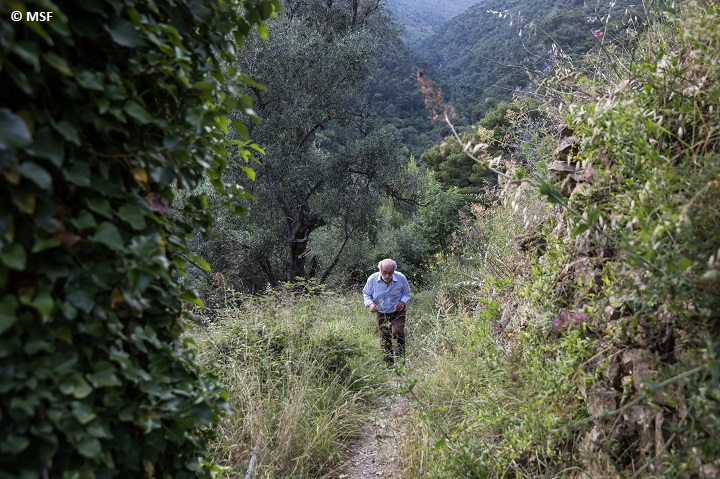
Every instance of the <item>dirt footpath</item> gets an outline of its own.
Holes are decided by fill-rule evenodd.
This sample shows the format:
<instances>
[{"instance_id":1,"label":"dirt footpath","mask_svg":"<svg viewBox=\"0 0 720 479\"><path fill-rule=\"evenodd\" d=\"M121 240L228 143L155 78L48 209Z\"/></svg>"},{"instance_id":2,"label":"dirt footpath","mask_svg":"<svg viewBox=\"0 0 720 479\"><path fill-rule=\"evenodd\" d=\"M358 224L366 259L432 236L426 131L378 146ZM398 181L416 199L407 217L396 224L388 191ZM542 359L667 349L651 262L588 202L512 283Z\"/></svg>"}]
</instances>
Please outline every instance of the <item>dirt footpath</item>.
<instances>
[{"instance_id":1,"label":"dirt footpath","mask_svg":"<svg viewBox=\"0 0 720 479\"><path fill-rule=\"evenodd\" d=\"M349 455L344 472L338 477L342 479L356 479L383 478L402 479L399 469L397 458L399 451L397 446L410 405L404 397L397 394L385 399L385 404L368 416L368 422L364 428L363 437L350 448Z\"/></svg>"}]
</instances>

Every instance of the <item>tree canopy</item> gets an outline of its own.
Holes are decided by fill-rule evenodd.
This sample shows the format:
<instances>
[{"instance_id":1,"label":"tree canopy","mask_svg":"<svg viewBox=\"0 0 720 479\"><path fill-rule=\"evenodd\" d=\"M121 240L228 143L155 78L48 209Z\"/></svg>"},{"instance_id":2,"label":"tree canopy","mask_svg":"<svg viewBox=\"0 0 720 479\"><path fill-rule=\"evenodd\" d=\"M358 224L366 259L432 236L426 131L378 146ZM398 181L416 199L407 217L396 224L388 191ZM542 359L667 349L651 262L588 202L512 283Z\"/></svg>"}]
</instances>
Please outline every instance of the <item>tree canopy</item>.
<instances>
[{"instance_id":1,"label":"tree canopy","mask_svg":"<svg viewBox=\"0 0 720 479\"><path fill-rule=\"evenodd\" d=\"M376 53L383 37L391 33L387 11L381 1L329 2L315 0L283 4L286 13L269 23L269 39L250 41L236 61L237 66L264 86L252 85L244 92L252 99L262 123L249 126L250 135L263 146L265 154L256 167L255 181L246 183L258 200L249 211L249 224L232 224L217 238L237 237L235 260L253 267L236 268L238 280L250 285L328 275L336 263L336 259L351 238L366 234L372 226L380 195L389 195L404 198L410 185L404 177L404 161L398 153L399 143L391 131L373 126L364 98L364 90L368 77L376 64ZM337 248L324 255L315 254L310 247L313 233L324 226L338 234ZM214 261L228 263L217 244L207 246ZM277 257L278 244L285 246L284 262ZM237 111L237 118L247 118L243 111Z\"/></svg>"}]
</instances>

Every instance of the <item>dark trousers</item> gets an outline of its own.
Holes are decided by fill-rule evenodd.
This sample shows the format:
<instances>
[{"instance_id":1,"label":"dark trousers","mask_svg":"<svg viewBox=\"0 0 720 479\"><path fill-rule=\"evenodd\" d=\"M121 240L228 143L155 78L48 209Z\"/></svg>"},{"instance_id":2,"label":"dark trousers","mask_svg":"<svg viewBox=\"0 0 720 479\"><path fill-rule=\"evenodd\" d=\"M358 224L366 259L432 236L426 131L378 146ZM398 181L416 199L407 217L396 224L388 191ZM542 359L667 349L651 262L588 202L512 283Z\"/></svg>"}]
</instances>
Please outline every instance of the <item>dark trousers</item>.
<instances>
[{"instance_id":1,"label":"dark trousers","mask_svg":"<svg viewBox=\"0 0 720 479\"><path fill-rule=\"evenodd\" d=\"M381 341L381 345L386 356L386 362L393 365L394 357L403 357L405 354L405 340L404 329L406 317L406 310L390 313L377 313L377 319L378 329ZM393 347L393 340L395 340L395 347Z\"/></svg>"}]
</instances>

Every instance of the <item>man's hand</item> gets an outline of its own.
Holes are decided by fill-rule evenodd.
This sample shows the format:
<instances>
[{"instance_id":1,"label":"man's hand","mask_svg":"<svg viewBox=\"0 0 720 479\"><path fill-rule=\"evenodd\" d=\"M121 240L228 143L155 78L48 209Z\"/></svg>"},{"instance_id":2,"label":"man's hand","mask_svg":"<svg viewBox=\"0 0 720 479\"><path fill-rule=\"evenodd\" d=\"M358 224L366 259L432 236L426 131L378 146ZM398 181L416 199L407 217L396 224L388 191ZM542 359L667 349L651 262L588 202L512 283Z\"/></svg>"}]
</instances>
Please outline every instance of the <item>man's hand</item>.
<instances>
[{"instance_id":1,"label":"man's hand","mask_svg":"<svg viewBox=\"0 0 720 479\"><path fill-rule=\"evenodd\" d=\"M399 301L399 302L395 304L394 309L395 312L400 311L402 311L405 307L405 303L401 301Z\"/></svg>"},{"instance_id":2,"label":"man's hand","mask_svg":"<svg viewBox=\"0 0 720 479\"><path fill-rule=\"evenodd\" d=\"M378 312L379 310L376 304L374 303L372 303L369 308L371 312Z\"/></svg>"}]
</instances>

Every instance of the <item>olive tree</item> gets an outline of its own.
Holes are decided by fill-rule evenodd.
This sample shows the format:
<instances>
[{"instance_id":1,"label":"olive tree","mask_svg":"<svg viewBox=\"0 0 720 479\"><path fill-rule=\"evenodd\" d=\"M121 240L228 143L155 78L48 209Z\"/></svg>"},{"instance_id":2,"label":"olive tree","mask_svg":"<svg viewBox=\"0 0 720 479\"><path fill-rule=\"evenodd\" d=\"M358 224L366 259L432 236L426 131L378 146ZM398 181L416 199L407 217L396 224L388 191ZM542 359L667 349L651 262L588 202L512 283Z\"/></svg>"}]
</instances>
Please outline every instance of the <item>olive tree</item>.
<instances>
[{"instance_id":1,"label":"olive tree","mask_svg":"<svg viewBox=\"0 0 720 479\"><path fill-rule=\"evenodd\" d=\"M259 200L250 208L250 225L242 230L256 232L237 253L246 256L251 249L258 255L257 270L263 270L266 281L324 276L337 264L336 259L352 236L366 233L371 227L380 196L389 194L406 200L412 187L405 174L404 161L400 156L396 138L389 130L376 128L368 113L364 86L375 65L376 52L383 37L394 34L390 18L382 2L374 0L333 1L325 0L300 0L282 3L286 14L269 23L269 39L249 41L235 64L263 85L251 85L245 89L245 95L252 99L262 124L250 124L249 133L264 146L265 154L255 169L257 173L252 190ZM310 246L313 232L323 227L333 227L341 231L336 250L322 260L313 262ZM254 247L269 235L285 247L285 259L279 264L277 258ZM240 111L237 118L247 118ZM248 133L236 132L239 138Z\"/></svg>"}]
</instances>

